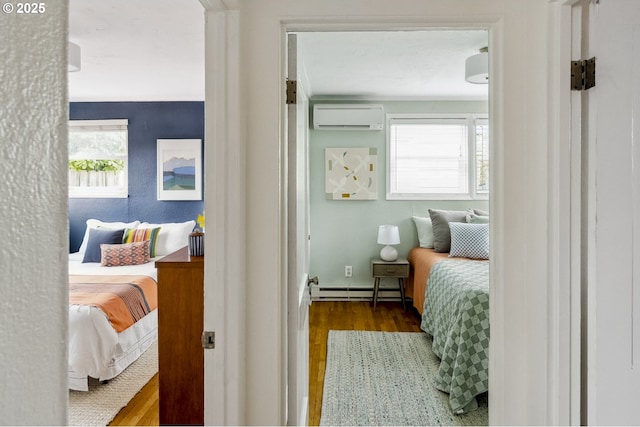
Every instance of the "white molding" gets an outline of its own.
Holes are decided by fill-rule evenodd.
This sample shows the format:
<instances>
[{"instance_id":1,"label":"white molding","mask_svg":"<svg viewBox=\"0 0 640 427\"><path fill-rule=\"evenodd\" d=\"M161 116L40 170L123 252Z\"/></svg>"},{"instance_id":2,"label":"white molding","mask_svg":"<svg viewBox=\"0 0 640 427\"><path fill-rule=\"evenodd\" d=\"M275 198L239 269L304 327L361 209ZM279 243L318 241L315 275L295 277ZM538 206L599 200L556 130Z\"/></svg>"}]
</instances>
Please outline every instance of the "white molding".
<instances>
[{"instance_id":1,"label":"white molding","mask_svg":"<svg viewBox=\"0 0 640 427\"><path fill-rule=\"evenodd\" d=\"M348 290L327 288L314 290L312 292L312 301L371 301L373 290L370 286L369 288L352 288ZM380 289L377 296L378 301L395 301L400 302L401 300L398 289ZM408 308L411 304L411 298L406 298Z\"/></svg>"},{"instance_id":2,"label":"white molding","mask_svg":"<svg viewBox=\"0 0 640 427\"><path fill-rule=\"evenodd\" d=\"M549 314L547 328L549 340L547 380L549 384L547 397L548 413L548 425L580 425L580 419L580 191L580 162L579 143L576 160L569 124L572 120L571 94L569 76L565 66L571 61L571 5L556 3L549 6L549 36L554 42L549 44L548 59L549 135L547 144L549 157L548 178L548 249L547 253L548 271L547 285Z\"/></svg>"},{"instance_id":3,"label":"white molding","mask_svg":"<svg viewBox=\"0 0 640 427\"><path fill-rule=\"evenodd\" d=\"M245 425L245 344L245 332L246 266L244 262L246 251L246 204L245 143L242 131L240 74L240 12L229 7L230 2L216 1L202 1L206 8L205 31L205 95L205 208L207 220L205 239L207 251L205 255L205 309L204 330L216 331L216 349L205 351L205 425Z\"/></svg>"},{"instance_id":4,"label":"white molding","mask_svg":"<svg viewBox=\"0 0 640 427\"><path fill-rule=\"evenodd\" d=\"M232 10L239 10L239 0L199 0L202 5L206 11L211 12L226 12Z\"/></svg>"},{"instance_id":5,"label":"white molding","mask_svg":"<svg viewBox=\"0 0 640 427\"><path fill-rule=\"evenodd\" d=\"M506 237L504 230L505 209L504 190L504 115L503 77L500 73L503 69L503 37L504 32L501 20L494 25L489 33L489 60L490 74L489 97L490 101L489 108L490 127L492 136L490 162L491 166L490 173L491 190L490 209L491 222L490 231L491 250L490 259L490 314L491 336L489 351L489 415L489 425L505 425L505 397L507 393L505 389L505 363L504 359L505 345L505 314L504 281L505 259L504 244Z\"/></svg>"}]
</instances>

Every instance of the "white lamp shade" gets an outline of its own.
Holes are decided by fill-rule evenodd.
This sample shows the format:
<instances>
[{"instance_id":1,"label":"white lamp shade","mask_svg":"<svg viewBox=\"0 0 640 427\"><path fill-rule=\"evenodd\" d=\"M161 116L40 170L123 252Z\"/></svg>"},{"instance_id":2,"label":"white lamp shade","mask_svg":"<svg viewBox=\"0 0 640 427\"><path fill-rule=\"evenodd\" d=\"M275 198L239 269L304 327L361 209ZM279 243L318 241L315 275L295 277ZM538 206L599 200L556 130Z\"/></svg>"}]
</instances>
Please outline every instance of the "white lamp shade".
<instances>
[{"instance_id":1,"label":"white lamp shade","mask_svg":"<svg viewBox=\"0 0 640 427\"><path fill-rule=\"evenodd\" d=\"M477 84L488 84L488 53L484 52L468 57L465 62L465 78L467 82Z\"/></svg>"},{"instance_id":2,"label":"white lamp shade","mask_svg":"<svg viewBox=\"0 0 640 427\"><path fill-rule=\"evenodd\" d=\"M400 243L399 231L397 225L380 225L379 228L377 242L378 244L391 245L395 245Z\"/></svg>"}]
</instances>

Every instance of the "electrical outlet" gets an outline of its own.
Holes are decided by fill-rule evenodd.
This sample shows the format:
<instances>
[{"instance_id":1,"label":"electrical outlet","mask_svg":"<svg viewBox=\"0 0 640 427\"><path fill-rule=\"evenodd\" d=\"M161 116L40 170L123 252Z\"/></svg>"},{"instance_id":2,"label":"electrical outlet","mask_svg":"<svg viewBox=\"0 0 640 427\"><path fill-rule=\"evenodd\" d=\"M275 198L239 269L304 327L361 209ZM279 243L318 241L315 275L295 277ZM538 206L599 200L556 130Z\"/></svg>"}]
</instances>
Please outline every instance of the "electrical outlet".
<instances>
[{"instance_id":1,"label":"electrical outlet","mask_svg":"<svg viewBox=\"0 0 640 427\"><path fill-rule=\"evenodd\" d=\"M346 266L345 267L345 277L349 278L352 277L352 266L348 265Z\"/></svg>"}]
</instances>

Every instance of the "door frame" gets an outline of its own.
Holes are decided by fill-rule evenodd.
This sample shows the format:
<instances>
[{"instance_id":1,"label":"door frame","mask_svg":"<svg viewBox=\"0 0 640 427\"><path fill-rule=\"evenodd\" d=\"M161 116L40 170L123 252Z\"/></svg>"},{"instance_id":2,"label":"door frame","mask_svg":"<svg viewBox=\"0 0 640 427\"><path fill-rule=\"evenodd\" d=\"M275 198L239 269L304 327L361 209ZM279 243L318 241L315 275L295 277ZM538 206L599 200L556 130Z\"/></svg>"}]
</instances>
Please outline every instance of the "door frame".
<instances>
[{"instance_id":1,"label":"door frame","mask_svg":"<svg viewBox=\"0 0 640 427\"><path fill-rule=\"evenodd\" d=\"M369 31L374 32L440 29L463 29L484 30L488 31L490 69L501 62L501 50L498 46L501 35L501 24L498 18L476 22L442 21L416 23L407 21L403 22L383 23L376 20L355 22L336 21L319 23L311 20L282 20L281 37L284 48L281 56L286 57L286 37L288 33L320 32ZM495 102L489 102L489 118L491 126L501 126L502 119L495 107ZM494 273L496 268L491 260L490 288L491 298L497 298L500 293L493 290L498 281ZM491 313L490 323L495 324L495 319L502 315L501 311L493 309ZM489 100L497 98L497 89L490 85ZM294 263L295 254L284 253L283 259ZM492 418L491 411L493 390L489 395L490 403L490 425ZM283 151L282 164L287 164L286 152ZM490 370L490 384L498 382L491 380L491 377L497 370ZM496 227L492 227L492 234L500 232ZM282 82L286 80L286 72L283 71ZM494 149L494 158L490 158L494 169L495 153ZM286 70L287 63L283 63L281 70ZM499 73L490 70L490 75ZM495 176L500 176L503 172L498 172ZM494 132L494 138L501 138L495 136L498 132ZM493 176L491 182L497 182ZM494 341L499 341L496 337L492 337ZM496 143L492 140L492 146ZM287 349L285 344L285 355Z\"/></svg>"},{"instance_id":2,"label":"door frame","mask_svg":"<svg viewBox=\"0 0 640 427\"><path fill-rule=\"evenodd\" d=\"M287 272L287 291L282 294L286 298L287 318L283 323L286 328L286 351L287 359L282 368L287 376L287 405L285 409L287 425L307 425L309 404L309 307L311 303L309 289L309 252L310 244L308 166L308 111L309 101L306 90L305 72L300 67L298 52L297 33L286 33L286 61L287 79L296 81L296 102L291 104L285 104L282 116L285 121L285 138L287 142L283 157L287 162L283 172L287 190L283 199L282 211L286 218L286 227L284 233L288 239L282 245L287 247L287 253L294 256L284 256L282 270Z\"/></svg>"},{"instance_id":3,"label":"door frame","mask_svg":"<svg viewBox=\"0 0 640 427\"><path fill-rule=\"evenodd\" d=\"M203 330L215 332L216 348L204 351L205 365L205 425L246 425L246 309L246 222L246 154L242 115L241 84L240 10L238 0L199 0L205 9L205 163L205 209L208 218L205 244L208 249L205 259L204 315Z\"/></svg>"},{"instance_id":4,"label":"door frame","mask_svg":"<svg viewBox=\"0 0 640 427\"><path fill-rule=\"evenodd\" d=\"M548 396L549 412L557 417L550 424L583 425L587 418L588 400L586 378L588 357L587 336L588 307L586 299L587 287L593 276L593 255L586 249L593 246L595 220L593 203L594 175L584 168L585 156L592 156L584 149L588 133L584 133L583 113L590 103L587 92L570 90L570 76L568 64L573 60L584 59L591 56L585 50L584 38L589 30L589 23L585 19L594 0L563 0L552 3L550 38L554 41L549 48L550 73L549 132L548 149L550 161L549 212L550 241L549 250L549 303L557 309L550 313L555 316L548 329L550 340L557 352L549 352L550 362L549 379L556 384L553 395ZM587 8L585 16L582 8Z\"/></svg>"},{"instance_id":5,"label":"door frame","mask_svg":"<svg viewBox=\"0 0 640 427\"><path fill-rule=\"evenodd\" d=\"M569 67L571 60L579 58L581 28L576 28L576 9L580 3L587 3L592 0L550 0L551 6L549 35L552 42L549 46L549 138L547 144L550 161L548 194L549 253L548 289L551 320L548 326L548 333L550 342L548 378L552 385L548 398L549 413L554 415L549 424L562 425L580 425L583 399L581 372L583 368L582 331L582 259L583 255L582 228L582 155L580 118L582 92L571 91Z\"/></svg>"},{"instance_id":6,"label":"door frame","mask_svg":"<svg viewBox=\"0 0 640 427\"><path fill-rule=\"evenodd\" d=\"M554 152L553 142L562 142L565 123L552 103L554 96L533 88L560 86L556 81L563 71L556 48L563 26L562 9L567 4L551 1L543 5L531 5L522 1L512 7L488 1L486 5L496 5L496 13L448 18L442 16L384 17L362 14L348 19L310 12L304 19L281 19L280 79L272 84L280 93L279 105L284 105L284 35L288 32L356 29L408 29L442 27L452 21L462 21L459 26L488 28L490 35L490 64L492 75L490 114L492 122L493 159L491 215L494 219L491 236L494 246L491 263L491 318L492 328L490 378L490 419L492 424L512 424L519 420L545 424L567 424L568 391L566 377L554 378L567 365L566 314L572 311L564 292L566 270L551 258L568 250L559 243L573 236L558 225L565 218L558 213L557 194L565 194L564 177L557 173L567 164L564 156L553 163L541 159ZM207 424L245 424L263 413L271 423L286 404L286 372L279 372L280 383L273 386L282 393L259 405L251 399L257 393L244 384L260 384L261 391L267 385L250 378L262 364L252 355L245 355L247 323L247 270L234 256L247 254L247 238L218 242L214 232L206 235L208 248L234 249L233 254L217 253L214 260L205 263L205 282L212 282L213 292L204 297L216 310L213 323L205 318L207 328L217 326L216 332L222 335L223 355L217 350L205 357L206 367L214 366L214 373L206 373L205 420ZM231 0L201 0L207 11L207 27L216 37L208 36L204 48L211 58L206 61L208 72L206 95L206 148L219 146L223 159L211 158L216 166L230 155L222 150L231 148L233 163L242 166L246 141L239 104L247 96L239 83L241 47L240 2ZM245 169L224 168L213 171L215 182L207 186L206 209L222 216L215 222L245 236L245 217L233 218L246 207L246 200L237 200L229 192L239 190L236 196L244 194L246 180ZM523 172L532 179L532 172L522 168L527 155L534 155L535 172L545 165L552 171L545 182L549 195L522 198L512 187L522 181L528 190L535 187L516 175ZM543 202L548 222L547 237L533 237L533 246L518 250L530 235L524 220L534 219L537 202ZM548 144L505 146L504 134L532 143L535 139L524 133L529 123L550 125L542 129ZM523 64L526 57L521 48L531 49L554 67L541 75L526 71ZM536 272L531 267L519 272L507 262L516 259L516 266L527 266L517 258L529 254L547 263ZM505 207L523 212L523 206L534 208L523 218L506 217ZM533 96L535 100L522 103L534 109L526 112L513 99L521 94ZM275 334L282 358L286 322ZM285 235L281 235L277 258L281 260L287 256ZM532 343L541 344L539 357L529 358L526 352ZM215 205L225 197L209 197L227 195L233 199L235 209ZM263 124L275 115L253 111L254 119ZM287 320L280 300L270 313L279 313L281 323ZM513 72L524 71L517 79L532 78L521 91ZM542 279L548 280L544 293L532 287ZM282 271L271 269L268 277L283 279ZM224 281L230 279L238 285L228 293ZM255 90L258 79L249 72L248 77ZM547 38L545 26L549 21L554 32ZM524 365L523 377L511 375ZM508 126L505 117L516 118L517 122ZM507 167L501 160L505 157L515 162ZM262 30L270 29L275 16L269 15L271 20ZM515 110L504 111L505 99ZM547 319L545 327L535 326L540 319ZM278 398L280 410L269 404ZM505 50L510 56L509 64L504 61ZM382 3L375 3L373 9L383 9ZM226 337L238 338L233 343L225 341ZM275 78L271 68L266 71L270 78ZM504 177L519 179L505 183ZM535 332L525 339L523 332ZM517 235L505 233L516 229ZM535 273L529 278L522 273ZM531 233L542 228L534 226ZM248 160L255 163L255 155ZM284 141L280 140L281 154Z\"/></svg>"}]
</instances>

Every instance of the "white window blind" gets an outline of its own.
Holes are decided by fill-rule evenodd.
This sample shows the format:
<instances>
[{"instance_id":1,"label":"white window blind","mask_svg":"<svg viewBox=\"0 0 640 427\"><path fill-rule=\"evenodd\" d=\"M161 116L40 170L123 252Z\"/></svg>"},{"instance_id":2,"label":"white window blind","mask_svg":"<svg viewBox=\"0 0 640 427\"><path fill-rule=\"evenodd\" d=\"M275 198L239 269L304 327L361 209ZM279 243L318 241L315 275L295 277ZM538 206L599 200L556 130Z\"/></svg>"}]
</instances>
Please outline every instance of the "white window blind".
<instances>
[{"instance_id":1,"label":"white window blind","mask_svg":"<svg viewBox=\"0 0 640 427\"><path fill-rule=\"evenodd\" d=\"M404 117L396 115L389 115L388 121L387 146L388 176L387 199L463 199L476 198L482 192L481 198L488 196L488 120L481 126L473 116L467 115L452 117L434 117L422 116Z\"/></svg>"}]
</instances>

